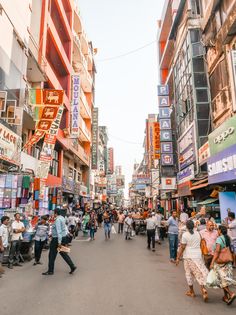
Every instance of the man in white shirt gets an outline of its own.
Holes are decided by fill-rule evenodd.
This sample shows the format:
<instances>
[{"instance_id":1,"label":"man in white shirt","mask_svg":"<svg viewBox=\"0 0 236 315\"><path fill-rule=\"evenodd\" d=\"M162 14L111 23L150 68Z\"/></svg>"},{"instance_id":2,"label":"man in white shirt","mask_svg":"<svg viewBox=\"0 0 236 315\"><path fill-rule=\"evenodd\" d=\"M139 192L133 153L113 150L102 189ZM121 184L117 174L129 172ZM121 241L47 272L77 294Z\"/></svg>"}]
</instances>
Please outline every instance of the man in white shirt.
<instances>
[{"instance_id":1,"label":"man in white shirt","mask_svg":"<svg viewBox=\"0 0 236 315\"><path fill-rule=\"evenodd\" d=\"M151 242L152 244L152 251L155 251L155 233L157 225L157 221L155 217L155 213L151 213L147 219L146 220L147 238L148 247L146 248L151 249Z\"/></svg>"},{"instance_id":2,"label":"man in white shirt","mask_svg":"<svg viewBox=\"0 0 236 315\"><path fill-rule=\"evenodd\" d=\"M3 262L4 253L6 253L7 248L9 244L9 234L7 226L8 226L10 218L8 216L4 216L1 218L0 235L0 263L4 263ZM0 278L3 273L4 273L4 269L0 266Z\"/></svg>"},{"instance_id":3,"label":"man in white shirt","mask_svg":"<svg viewBox=\"0 0 236 315\"><path fill-rule=\"evenodd\" d=\"M236 267L236 224L235 213L231 212L228 215L229 223L228 225L229 231L228 235L229 234L231 241L231 247L233 252L234 260L234 267Z\"/></svg>"},{"instance_id":4,"label":"man in white shirt","mask_svg":"<svg viewBox=\"0 0 236 315\"><path fill-rule=\"evenodd\" d=\"M12 232L11 245L10 249L8 267L9 269L13 269L13 263L14 265L15 266L21 266L19 262L20 250L21 240L23 239L22 234L25 230L24 224L20 221L20 215L21 214L17 213L14 215L15 219L12 224Z\"/></svg>"},{"instance_id":5,"label":"man in white shirt","mask_svg":"<svg viewBox=\"0 0 236 315\"><path fill-rule=\"evenodd\" d=\"M125 232L125 238L126 240L130 240L131 238L132 226L133 222L132 213L130 212L126 218L124 222Z\"/></svg>"}]
</instances>

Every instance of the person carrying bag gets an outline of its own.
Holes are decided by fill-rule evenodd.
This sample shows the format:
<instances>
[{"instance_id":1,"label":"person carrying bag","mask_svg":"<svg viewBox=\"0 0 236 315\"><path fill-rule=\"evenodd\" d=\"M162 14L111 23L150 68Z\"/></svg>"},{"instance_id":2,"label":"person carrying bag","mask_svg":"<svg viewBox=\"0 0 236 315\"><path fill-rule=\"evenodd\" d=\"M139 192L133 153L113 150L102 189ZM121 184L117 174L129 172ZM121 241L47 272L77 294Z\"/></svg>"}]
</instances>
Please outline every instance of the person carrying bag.
<instances>
[{"instance_id":1,"label":"person carrying bag","mask_svg":"<svg viewBox=\"0 0 236 315\"><path fill-rule=\"evenodd\" d=\"M214 255L210 267L211 270L214 270L216 278L215 285L219 288L223 289L224 293L222 300L228 305L232 304L232 303L236 297L236 294L229 289L229 285L236 285L236 281L233 278L233 268L232 263L233 259L232 254L230 250L230 239L227 234L227 230L226 226L220 225L218 229L218 237L215 244L214 251Z\"/></svg>"}]
</instances>

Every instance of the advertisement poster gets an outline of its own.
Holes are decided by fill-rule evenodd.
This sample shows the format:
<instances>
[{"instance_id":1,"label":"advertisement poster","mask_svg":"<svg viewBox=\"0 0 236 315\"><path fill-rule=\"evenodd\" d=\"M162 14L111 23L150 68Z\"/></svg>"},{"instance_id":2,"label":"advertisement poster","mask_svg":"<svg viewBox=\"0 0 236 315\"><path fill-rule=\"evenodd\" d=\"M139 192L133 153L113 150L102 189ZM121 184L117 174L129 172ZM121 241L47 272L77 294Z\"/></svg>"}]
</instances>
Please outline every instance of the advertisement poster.
<instances>
[{"instance_id":1,"label":"advertisement poster","mask_svg":"<svg viewBox=\"0 0 236 315\"><path fill-rule=\"evenodd\" d=\"M221 220L224 220L228 215L228 211L236 213L235 207L236 203L236 193L234 192L220 192L219 194L220 208Z\"/></svg>"},{"instance_id":2,"label":"advertisement poster","mask_svg":"<svg viewBox=\"0 0 236 315\"><path fill-rule=\"evenodd\" d=\"M14 164L19 165L20 163L21 141L21 137L20 137L8 128L1 124L0 125L0 159L10 162Z\"/></svg>"},{"instance_id":3,"label":"advertisement poster","mask_svg":"<svg viewBox=\"0 0 236 315\"><path fill-rule=\"evenodd\" d=\"M79 129L79 113L80 109L79 105L80 97L80 80L79 75L73 75L72 78L72 95L71 120L71 136L73 136L78 137Z\"/></svg>"}]
</instances>

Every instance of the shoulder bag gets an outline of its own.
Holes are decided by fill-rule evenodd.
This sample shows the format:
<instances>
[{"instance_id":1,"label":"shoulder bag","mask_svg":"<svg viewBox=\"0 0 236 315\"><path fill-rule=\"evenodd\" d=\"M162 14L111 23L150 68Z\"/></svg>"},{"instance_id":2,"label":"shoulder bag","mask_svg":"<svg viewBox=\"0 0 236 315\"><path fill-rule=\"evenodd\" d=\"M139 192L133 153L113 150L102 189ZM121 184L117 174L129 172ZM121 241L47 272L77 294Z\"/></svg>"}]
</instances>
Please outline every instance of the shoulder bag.
<instances>
[{"instance_id":1,"label":"shoulder bag","mask_svg":"<svg viewBox=\"0 0 236 315\"><path fill-rule=\"evenodd\" d=\"M216 258L216 263L219 264L225 264L231 262L233 262L233 257L229 247L226 247L225 239L224 241L223 238L221 238L223 241L225 245L225 247L221 249L220 253L217 259Z\"/></svg>"}]
</instances>

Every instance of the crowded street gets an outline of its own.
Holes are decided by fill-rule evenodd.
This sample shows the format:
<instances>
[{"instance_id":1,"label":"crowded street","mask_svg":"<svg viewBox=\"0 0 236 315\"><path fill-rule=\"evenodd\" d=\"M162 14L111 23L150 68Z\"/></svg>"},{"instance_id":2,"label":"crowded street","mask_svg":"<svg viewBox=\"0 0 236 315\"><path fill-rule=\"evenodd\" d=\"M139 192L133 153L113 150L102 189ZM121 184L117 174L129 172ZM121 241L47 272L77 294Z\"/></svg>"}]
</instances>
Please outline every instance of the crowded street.
<instances>
[{"instance_id":1,"label":"crowded street","mask_svg":"<svg viewBox=\"0 0 236 315\"><path fill-rule=\"evenodd\" d=\"M78 270L73 275L69 275L67 268L62 259L58 256L55 274L51 277L45 278L40 274L46 269L47 259L47 251L43 255L43 266L33 266L32 262L27 263L22 267L17 267L1 279L0 285L1 307L1 314L8 315L19 315L32 314L37 315L46 314L50 315L65 314L98 315L108 314L119 315L151 315L155 314L170 315L174 313L185 315L189 314L196 315L213 313L217 315L226 314L235 314L236 303L228 308L222 303L220 290L209 290L209 303L204 303L198 289L197 295L193 300L185 295L187 288L182 263L177 267L169 262L168 255L168 244L166 240L162 245L158 245L155 253L146 251L146 237L142 235L134 237L131 241L126 242L123 235L112 235L110 241L105 241L103 231L99 230L94 242L87 241L80 237L72 242L71 256L78 266Z\"/></svg>"}]
</instances>

